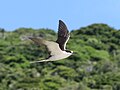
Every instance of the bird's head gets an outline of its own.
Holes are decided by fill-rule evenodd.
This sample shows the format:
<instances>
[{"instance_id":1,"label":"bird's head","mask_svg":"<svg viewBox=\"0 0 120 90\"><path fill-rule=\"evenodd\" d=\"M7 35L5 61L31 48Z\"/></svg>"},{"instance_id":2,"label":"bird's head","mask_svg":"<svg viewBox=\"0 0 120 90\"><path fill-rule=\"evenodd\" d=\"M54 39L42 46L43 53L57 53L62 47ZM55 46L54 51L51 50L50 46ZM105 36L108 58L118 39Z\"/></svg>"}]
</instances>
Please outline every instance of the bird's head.
<instances>
[{"instance_id":1,"label":"bird's head","mask_svg":"<svg viewBox=\"0 0 120 90\"><path fill-rule=\"evenodd\" d=\"M68 53L73 54L73 51L68 50L64 50Z\"/></svg>"}]
</instances>

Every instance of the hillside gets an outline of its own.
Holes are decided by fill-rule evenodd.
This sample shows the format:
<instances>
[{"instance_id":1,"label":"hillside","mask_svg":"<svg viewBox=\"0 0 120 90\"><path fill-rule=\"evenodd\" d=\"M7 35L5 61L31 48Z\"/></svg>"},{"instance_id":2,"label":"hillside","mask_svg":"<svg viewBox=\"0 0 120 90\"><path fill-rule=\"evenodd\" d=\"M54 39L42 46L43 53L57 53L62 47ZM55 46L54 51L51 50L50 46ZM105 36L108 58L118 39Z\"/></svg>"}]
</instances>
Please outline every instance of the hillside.
<instances>
[{"instance_id":1,"label":"hillside","mask_svg":"<svg viewBox=\"0 0 120 90\"><path fill-rule=\"evenodd\" d=\"M10 32L3 30L5 29L0 29L0 90L120 90L120 30L117 30L105 24L100 23L102 24L93 24L86 27L83 27L77 30L75 30L71 31L71 37L67 45L67 49L68 48L76 53L76 54L73 55L66 59L54 62L49 62L30 64L29 61L41 60L42 59L46 58L48 55L44 46L39 46L35 45L32 41L28 40L23 40L21 39L25 36L33 35L43 37L44 39L51 40L55 41L56 39L57 34L52 30L48 29L40 29L36 30L31 28L20 28Z\"/></svg>"}]
</instances>

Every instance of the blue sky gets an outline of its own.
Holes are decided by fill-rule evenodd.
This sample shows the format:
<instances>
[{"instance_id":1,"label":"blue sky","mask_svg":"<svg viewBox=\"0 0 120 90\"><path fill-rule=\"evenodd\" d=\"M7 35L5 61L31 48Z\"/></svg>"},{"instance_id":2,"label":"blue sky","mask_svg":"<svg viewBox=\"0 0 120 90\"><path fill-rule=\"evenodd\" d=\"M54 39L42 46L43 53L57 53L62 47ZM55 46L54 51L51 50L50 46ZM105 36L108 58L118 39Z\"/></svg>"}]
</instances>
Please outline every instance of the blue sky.
<instances>
[{"instance_id":1,"label":"blue sky","mask_svg":"<svg viewBox=\"0 0 120 90\"><path fill-rule=\"evenodd\" d=\"M55 30L57 30L58 22L59 19L63 20L67 25L69 30L78 29L81 27L82 27L95 23L105 23L117 29L120 29L120 0L1 0L0 3L0 26L1 28L5 28L7 30L14 30L21 27L25 27L27 28L31 27L35 29L43 28L47 28Z\"/></svg>"}]
</instances>

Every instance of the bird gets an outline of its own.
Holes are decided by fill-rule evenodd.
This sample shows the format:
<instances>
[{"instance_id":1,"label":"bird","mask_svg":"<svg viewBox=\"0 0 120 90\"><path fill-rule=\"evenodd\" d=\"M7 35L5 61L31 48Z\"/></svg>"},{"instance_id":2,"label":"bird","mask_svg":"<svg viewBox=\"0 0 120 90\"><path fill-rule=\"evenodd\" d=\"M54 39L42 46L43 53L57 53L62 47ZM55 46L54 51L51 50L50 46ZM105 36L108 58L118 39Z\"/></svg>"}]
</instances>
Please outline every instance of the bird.
<instances>
[{"instance_id":1,"label":"bird","mask_svg":"<svg viewBox=\"0 0 120 90\"><path fill-rule=\"evenodd\" d=\"M73 51L69 50L66 49L66 45L70 37L70 34L66 25L62 20L59 20L58 31L58 37L56 41L57 42L45 40L43 38L39 37L29 37L30 41L31 40L36 44L41 45L41 44L45 45L50 53L48 57L49 58L47 58L43 60L37 61L33 61L29 63L45 62L50 61L54 61L61 60L70 56L73 54Z\"/></svg>"}]
</instances>

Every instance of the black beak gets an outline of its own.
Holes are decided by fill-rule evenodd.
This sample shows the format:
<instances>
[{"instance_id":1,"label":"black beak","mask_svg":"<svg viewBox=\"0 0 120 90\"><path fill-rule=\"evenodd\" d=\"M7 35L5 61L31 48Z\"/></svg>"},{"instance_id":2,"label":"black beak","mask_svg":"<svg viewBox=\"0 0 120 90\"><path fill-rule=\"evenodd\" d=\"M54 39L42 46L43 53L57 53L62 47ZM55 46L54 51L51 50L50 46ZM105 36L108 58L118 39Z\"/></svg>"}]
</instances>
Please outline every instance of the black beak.
<instances>
[{"instance_id":1,"label":"black beak","mask_svg":"<svg viewBox=\"0 0 120 90\"><path fill-rule=\"evenodd\" d=\"M77 55L78 53L77 52L73 52L73 55Z\"/></svg>"}]
</instances>

